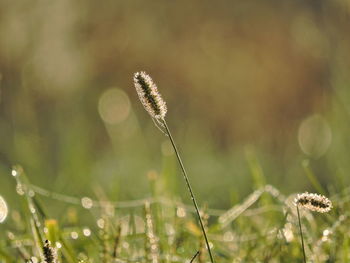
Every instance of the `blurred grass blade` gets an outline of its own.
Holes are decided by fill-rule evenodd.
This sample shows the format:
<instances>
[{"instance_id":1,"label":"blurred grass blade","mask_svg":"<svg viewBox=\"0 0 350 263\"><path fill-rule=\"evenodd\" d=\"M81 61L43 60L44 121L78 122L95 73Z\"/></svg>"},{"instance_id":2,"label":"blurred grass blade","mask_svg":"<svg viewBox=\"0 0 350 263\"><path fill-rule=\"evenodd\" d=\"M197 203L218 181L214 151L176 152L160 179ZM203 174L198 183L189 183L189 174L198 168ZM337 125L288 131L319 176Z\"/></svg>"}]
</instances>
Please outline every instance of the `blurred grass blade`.
<instances>
[{"instance_id":1,"label":"blurred grass blade","mask_svg":"<svg viewBox=\"0 0 350 263\"><path fill-rule=\"evenodd\" d=\"M310 161L308 160L303 160L302 162L302 166L304 169L306 175L310 182L317 192L321 193L322 194L326 194L326 192L311 169L310 165Z\"/></svg>"},{"instance_id":2,"label":"blurred grass blade","mask_svg":"<svg viewBox=\"0 0 350 263\"><path fill-rule=\"evenodd\" d=\"M253 147L250 146L245 148L245 156L249 166L254 183L256 188L260 188L265 186L266 184L266 180L264 175L263 170L256 156L256 154Z\"/></svg>"}]
</instances>

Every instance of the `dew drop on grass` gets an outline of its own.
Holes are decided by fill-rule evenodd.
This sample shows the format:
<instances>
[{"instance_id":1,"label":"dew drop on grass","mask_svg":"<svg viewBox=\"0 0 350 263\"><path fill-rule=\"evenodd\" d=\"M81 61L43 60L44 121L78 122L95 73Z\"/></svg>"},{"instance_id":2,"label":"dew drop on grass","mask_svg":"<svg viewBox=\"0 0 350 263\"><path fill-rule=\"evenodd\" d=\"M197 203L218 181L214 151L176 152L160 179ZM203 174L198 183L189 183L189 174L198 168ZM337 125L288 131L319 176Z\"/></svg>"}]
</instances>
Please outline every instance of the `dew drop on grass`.
<instances>
[{"instance_id":1,"label":"dew drop on grass","mask_svg":"<svg viewBox=\"0 0 350 263\"><path fill-rule=\"evenodd\" d=\"M327 236L332 232L330 230L326 229L323 231L323 235L326 236Z\"/></svg>"},{"instance_id":2,"label":"dew drop on grass","mask_svg":"<svg viewBox=\"0 0 350 263\"><path fill-rule=\"evenodd\" d=\"M29 197L34 197L35 196L35 192L33 190L29 190L28 193Z\"/></svg>"},{"instance_id":3,"label":"dew drop on grass","mask_svg":"<svg viewBox=\"0 0 350 263\"><path fill-rule=\"evenodd\" d=\"M15 237L13 233L12 232L8 232L7 235L9 240L14 240Z\"/></svg>"},{"instance_id":4,"label":"dew drop on grass","mask_svg":"<svg viewBox=\"0 0 350 263\"><path fill-rule=\"evenodd\" d=\"M75 240L79 238L79 236L77 232L73 231L72 233L71 231L71 238Z\"/></svg>"},{"instance_id":5,"label":"dew drop on grass","mask_svg":"<svg viewBox=\"0 0 350 263\"><path fill-rule=\"evenodd\" d=\"M88 228L84 228L83 231L83 235L87 237L89 237L91 234L91 230Z\"/></svg>"},{"instance_id":6,"label":"dew drop on grass","mask_svg":"<svg viewBox=\"0 0 350 263\"><path fill-rule=\"evenodd\" d=\"M186 210L182 207L178 207L177 210L177 216L182 218L183 217L187 216L186 215Z\"/></svg>"},{"instance_id":7,"label":"dew drop on grass","mask_svg":"<svg viewBox=\"0 0 350 263\"><path fill-rule=\"evenodd\" d=\"M35 207L31 205L30 207L30 211L33 215L34 213L35 215L36 211Z\"/></svg>"},{"instance_id":8,"label":"dew drop on grass","mask_svg":"<svg viewBox=\"0 0 350 263\"><path fill-rule=\"evenodd\" d=\"M16 185L16 190L17 194L21 195L21 196L25 194L25 192L23 188L23 185L19 183Z\"/></svg>"},{"instance_id":9,"label":"dew drop on grass","mask_svg":"<svg viewBox=\"0 0 350 263\"><path fill-rule=\"evenodd\" d=\"M97 226L102 229L104 228L105 223L104 219L101 218L97 220Z\"/></svg>"},{"instance_id":10,"label":"dew drop on grass","mask_svg":"<svg viewBox=\"0 0 350 263\"><path fill-rule=\"evenodd\" d=\"M325 229L323 232L322 241L325 242L329 240L330 236L332 233L332 231L328 229Z\"/></svg>"},{"instance_id":11,"label":"dew drop on grass","mask_svg":"<svg viewBox=\"0 0 350 263\"><path fill-rule=\"evenodd\" d=\"M56 248L58 249L62 248L62 244L60 242L56 242Z\"/></svg>"},{"instance_id":12,"label":"dew drop on grass","mask_svg":"<svg viewBox=\"0 0 350 263\"><path fill-rule=\"evenodd\" d=\"M86 209L91 209L93 206L93 202L91 198L87 197L83 197L81 200L81 202L82 206Z\"/></svg>"}]
</instances>

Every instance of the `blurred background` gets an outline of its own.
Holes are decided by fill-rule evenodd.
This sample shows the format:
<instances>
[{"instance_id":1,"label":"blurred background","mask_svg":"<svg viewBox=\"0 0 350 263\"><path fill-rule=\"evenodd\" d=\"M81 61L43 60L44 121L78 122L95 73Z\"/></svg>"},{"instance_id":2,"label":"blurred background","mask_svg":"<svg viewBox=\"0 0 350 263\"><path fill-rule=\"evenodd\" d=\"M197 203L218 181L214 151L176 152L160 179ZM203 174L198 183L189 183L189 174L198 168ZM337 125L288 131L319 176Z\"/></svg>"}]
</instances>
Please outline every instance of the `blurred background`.
<instances>
[{"instance_id":1,"label":"blurred background","mask_svg":"<svg viewBox=\"0 0 350 263\"><path fill-rule=\"evenodd\" d=\"M350 2L346 0L242 1L141 1L23 1L3 1L0 5L0 193L11 207L16 206L15 180L11 177L11 166L18 163L23 167L31 182L48 190L72 196L96 196L96 192L103 191L110 200L132 200L151 196L153 182L157 184L156 191L163 196L178 196L186 202L190 202L168 140L155 126L138 99L132 81L133 72L144 70L152 76L168 106L167 120L178 144L200 203L207 203L210 207L224 209L241 200L255 189L267 183L275 186L286 194L303 191L316 191L317 186L332 192L341 191L349 182L349 177L350 59Z\"/></svg>"}]
</instances>

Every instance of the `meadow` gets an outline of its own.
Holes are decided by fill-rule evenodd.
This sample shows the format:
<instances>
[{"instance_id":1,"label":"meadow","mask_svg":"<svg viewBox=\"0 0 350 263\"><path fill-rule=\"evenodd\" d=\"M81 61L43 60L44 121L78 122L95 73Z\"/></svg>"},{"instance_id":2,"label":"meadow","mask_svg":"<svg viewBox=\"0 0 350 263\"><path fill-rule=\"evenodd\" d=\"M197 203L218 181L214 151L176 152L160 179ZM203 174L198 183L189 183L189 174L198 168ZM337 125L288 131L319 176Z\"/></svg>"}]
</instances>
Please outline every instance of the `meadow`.
<instances>
[{"instance_id":1,"label":"meadow","mask_svg":"<svg viewBox=\"0 0 350 263\"><path fill-rule=\"evenodd\" d=\"M219 1L214 7L211 1L178 1L174 2L110 1L105 2L64 0L50 2L24 0L19 2L4 1L0 6L0 262L54 262L83 263L144 262L161 263L184 262L188 263L289 262L350 262L349 176L350 84L350 18L350 6L347 0L327 1ZM313 195L297 196L305 192L321 194L329 198L333 208L323 199ZM142 74L134 74L143 70L150 74L155 84Z\"/></svg>"}]
</instances>

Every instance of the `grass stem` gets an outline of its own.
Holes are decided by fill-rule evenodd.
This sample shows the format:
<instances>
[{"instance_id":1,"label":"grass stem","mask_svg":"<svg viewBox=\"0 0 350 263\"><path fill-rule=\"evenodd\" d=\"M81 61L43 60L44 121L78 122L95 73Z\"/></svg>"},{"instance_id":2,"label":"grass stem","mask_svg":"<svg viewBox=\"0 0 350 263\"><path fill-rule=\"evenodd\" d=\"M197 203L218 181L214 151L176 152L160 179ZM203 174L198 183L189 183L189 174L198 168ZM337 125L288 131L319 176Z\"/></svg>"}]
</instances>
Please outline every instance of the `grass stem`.
<instances>
[{"instance_id":1,"label":"grass stem","mask_svg":"<svg viewBox=\"0 0 350 263\"><path fill-rule=\"evenodd\" d=\"M195 208L200 225L206 244L208 252L210 257L211 263L214 263L214 260L212 254L207 236L205 229L196 200L188 177L182 161L180 155L173 138L166 122L164 118L161 121L165 128L166 132L170 139L173 148L175 152L176 156L181 168L186 184L192 200L193 204Z\"/></svg>"},{"instance_id":2,"label":"grass stem","mask_svg":"<svg viewBox=\"0 0 350 263\"><path fill-rule=\"evenodd\" d=\"M194 255L190 261L190 263L192 263L196 258L199 254L201 252L197 251L195 255Z\"/></svg>"},{"instance_id":3,"label":"grass stem","mask_svg":"<svg viewBox=\"0 0 350 263\"><path fill-rule=\"evenodd\" d=\"M297 207L297 211L299 226L301 240L303 255L304 259L304 263L307 263L305 250L304 241L302 229L301 224L300 214L298 205L295 207Z\"/></svg>"}]
</instances>

